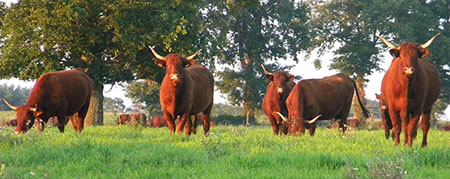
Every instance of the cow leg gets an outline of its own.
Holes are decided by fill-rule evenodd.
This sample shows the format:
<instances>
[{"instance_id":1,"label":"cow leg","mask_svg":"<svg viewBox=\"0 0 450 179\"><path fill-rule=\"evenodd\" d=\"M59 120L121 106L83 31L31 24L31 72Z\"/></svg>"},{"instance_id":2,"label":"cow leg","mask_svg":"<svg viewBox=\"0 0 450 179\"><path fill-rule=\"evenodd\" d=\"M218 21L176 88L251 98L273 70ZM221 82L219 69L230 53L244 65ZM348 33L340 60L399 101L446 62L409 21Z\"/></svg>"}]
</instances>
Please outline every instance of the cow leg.
<instances>
[{"instance_id":1,"label":"cow leg","mask_svg":"<svg viewBox=\"0 0 450 179\"><path fill-rule=\"evenodd\" d=\"M427 137L430 126L430 120L431 108L430 110L424 111L424 113L422 115L421 124L420 122L423 133L422 147L426 147L427 145Z\"/></svg>"},{"instance_id":2,"label":"cow leg","mask_svg":"<svg viewBox=\"0 0 450 179\"><path fill-rule=\"evenodd\" d=\"M67 123L67 119L66 121L65 115L57 115L58 121L58 122L57 126L60 132L63 133L64 133L65 126Z\"/></svg>"},{"instance_id":3,"label":"cow leg","mask_svg":"<svg viewBox=\"0 0 450 179\"><path fill-rule=\"evenodd\" d=\"M413 140L417 134L417 126L419 121L420 115L421 114L417 114L417 115L410 119L410 120L407 127L408 133L408 139L406 144L411 147L412 146Z\"/></svg>"},{"instance_id":4,"label":"cow leg","mask_svg":"<svg viewBox=\"0 0 450 179\"><path fill-rule=\"evenodd\" d=\"M85 104L80 110L79 112L78 110L77 122L78 122L77 124L79 131L76 131L81 133L82 129L83 131L84 125L84 121L88 111L90 103L90 99L88 99L85 103Z\"/></svg>"},{"instance_id":5,"label":"cow leg","mask_svg":"<svg viewBox=\"0 0 450 179\"><path fill-rule=\"evenodd\" d=\"M188 113L184 113L186 114L181 115L179 123L178 122L176 129L176 131L179 135L182 131L184 126L185 126L186 122L186 120L189 120L190 115Z\"/></svg>"},{"instance_id":6,"label":"cow leg","mask_svg":"<svg viewBox=\"0 0 450 179\"><path fill-rule=\"evenodd\" d=\"M268 118L270 123L272 127L273 133L274 135L278 135L278 130L279 128L275 118L273 116L269 115Z\"/></svg>"},{"instance_id":7,"label":"cow leg","mask_svg":"<svg viewBox=\"0 0 450 179\"><path fill-rule=\"evenodd\" d=\"M401 111L400 113L401 119L402 130L404 131L404 144L407 145L408 141L410 135L409 134L410 131L406 128L408 128L408 123L409 125L410 118L409 114L405 111Z\"/></svg>"},{"instance_id":8,"label":"cow leg","mask_svg":"<svg viewBox=\"0 0 450 179\"><path fill-rule=\"evenodd\" d=\"M192 133L195 134L196 134L196 130L198 121L198 114L196 115L192 115L191 117L191 121L193 121L192 124L193 122L192 127Z\"/></svg>"},{"instance_id":9,"label":"cow leg","mask_svg":"<svg viewBox=\"0 0 450 179\"><path fill-rule=\"evenodd\" d=\"M185 129L185 134L186 136L190 136L192 131L191 130L193 126L192 123L191 118L192 120L192 116L190 114L186 120L185 127L184 125Z\"/></svg>"},{"instance_id":10,"label":"cow leg","mask_svg":"<svg viewBox=\"0 0 450 179\"><path fill-rule=\"evenodd\" d=\"M393 110L390 110L389 113L389 115L391 119L392 125L393 123L393 127L394 141L395 145L398 145L400 142L401 124L402 121L401 120L399 114L400 113Z\"/></svg>"},{"instance_id":11,"label":"cow leg","mask_svg":"<svg viewBox=\"0 0 450 179\"><path fill-rule=\"evenodd\" d=\"M382 123L385 133L385 137L388 141L390 134L390 130L387 124L387 121L383 119L382 118Z\"/></svg>"},{"instance_id":12,"label":"cow leg","mask_svg":"<svg viewBox=\"0 0 450 179\"><path fill-rule=\"evenodd\" d=\"M175 131L175 123L174 121L176 116L173 116L169 113L165 111L163 111L163 113L164 119L165 119L171 134L173 134Z\"/></svg>"},{"instance_id":13,"label":"cow leg","mask_svg":"<svg viewBox=\"0 0 450 179\"><path fill-rule=\"evenodd\" d=\"M202 120L203 124L204 134L205 136L209 136L210 124L210 113L204 113L203 117L202 115Z\"/></svg>"},{"instance_id":14,"label":"cow leg","mask_svg":"<svg viewBox=\"0 0 450 179\"><path fill-rule=\"evenodd\" d=\"M314 136L317 126L317 123L316 123L312 124L312 125L309 130L309 132L310 136Z\"/></svg>"}]
</instances>

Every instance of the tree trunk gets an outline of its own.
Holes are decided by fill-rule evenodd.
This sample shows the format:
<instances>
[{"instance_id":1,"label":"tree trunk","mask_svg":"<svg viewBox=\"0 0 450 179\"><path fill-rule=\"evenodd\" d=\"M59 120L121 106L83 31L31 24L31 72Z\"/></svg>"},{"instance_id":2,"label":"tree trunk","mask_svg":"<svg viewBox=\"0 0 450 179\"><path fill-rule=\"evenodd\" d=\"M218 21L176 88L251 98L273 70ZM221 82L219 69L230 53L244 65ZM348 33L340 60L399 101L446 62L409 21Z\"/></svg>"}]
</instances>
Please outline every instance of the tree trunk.
<instances>
[{"instance_id":1,"label":"tree trunk","mask_svg":"<svg viewBox=\"0 0 450 179\"><path fill-rule=\"evenodd\" d=\"M364 117L363 112L358 101L356 94L355 94L353 99L354 117L361 120L361 124L366 124L366 120ZM364 82L364 78L362 77L358 77L356 80L356 84L357 88L362 104L365 106L367 102L365 97Z\"/></svg>"},{"instance_id":2,"label":"tree trunk","mask_svg":"<svg viewBox=\"0 0 450 179\"><path fill-rule=\"evenodd\" d=\"M257 121L256 120L254 112L254 108L253 110L250 105L248 104L250 103L244 102L243 105L243 117L244 115L246 117L246 121L244 125L247 126L251 125L249 124L253 124Z\"/></svg>"},{"instance_id":3,"label":"tree trunk","mask_svg":"<svg viewBox=\"0 0 450 179\"><path fill-rule=\"evenodd\" d=\"M93 93L91 97L89 109L87 115L85 119L85 126L99 125L103 125L104 124L103 119L103 102L104 98L103 93L103 84L99 85L94 85L94 89Z\"/></svg>"}]
</instances>

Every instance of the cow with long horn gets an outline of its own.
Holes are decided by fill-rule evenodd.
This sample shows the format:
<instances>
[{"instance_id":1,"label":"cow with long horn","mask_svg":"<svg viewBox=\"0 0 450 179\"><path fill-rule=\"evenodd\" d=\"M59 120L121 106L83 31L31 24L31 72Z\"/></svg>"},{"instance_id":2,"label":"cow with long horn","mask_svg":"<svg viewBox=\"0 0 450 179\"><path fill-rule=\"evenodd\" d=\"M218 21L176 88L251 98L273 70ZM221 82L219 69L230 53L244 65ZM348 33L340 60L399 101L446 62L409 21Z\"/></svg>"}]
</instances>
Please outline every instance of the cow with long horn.
<instances>
[{"instance_id":1,"label":"cow with long horn","mask_svg":"<svg viewBox=\"0 0 450 179\"><path fill-rule=\"evenodd\" d=\"M68 118L65 116L72 116L76 113L78 113L77 119L71 118L73 124L76 131L79 132L83 129L84 119L87 113L89 107L90 99L93 89L93 82L89 76L82 71L75 69L71 70L54 72L41 75L34 86L26 103L26 104L19 106L13 106L3 99L8 106L16 112L17 118L17 126L15 131L16 135L25 132L32 127L35 121L44 124L50 117L57 116L58 120L58 127L60 132L64 132L64 127L68 122Z\"/></svg>"},{"instance_id":2,"label":"cow with long horn","mask_svg":"<svg viewBox=\"0 0 450 179\"><path fill-rule=\"evenodd\" d=\"M309 130L310 135L313 136L317 126L317 120L339 119L339 126L345 134L347 119L351 106L354 92L356 89L356 95L359 103L363 111L364 116L368 117L368 111L361 102L358 91L357 92L355 82L347 76L342 74L337 74L335 75L319 79L308 79L299 81L292 90L286 101L286 103L288 110L288 119L280 113L278 113L289 126L289 133L305 133L305 128Z\"/></svg>"},{"instance_id":3,"label":"cow with long horn","mask_svg":"<svg viewBox=\"0 0 450 179\"><path fill-rule=\"evenodd\" d=\"M398 145L400 141L400 134L403 127L404 131L404 141L406 145L411 146L416 135L419 119L422 115L421 126L423 133L422 147L427 146L427 137L430 124L430 117L432 106L439 96L441 87L440 80L440 76L433 62L428 57L430 52L427 48L431 45L434 39L441 34L439 33L425 43L420 45L415 43L408 42L398 46L391 43L382 37L378 36L390 49L390 53L394 57L388 70L383 79L381 87L381 97L388 111L389 117L392 123L395 145Z\"/></svg>"},{"instance_id":4,"label":"cow with long horn","mask_svg":"<svg viewBox=\"0 0 450 179\"><path fill-rule=\"evenodd\" d=\"M285 115L289 114L288 113L286 105L286 100L292 89L295 85L294 76L286 72L280 71L273 73L268 72L261 63L261 67L266 77L270 82L267 87L267 90L263 100L262 107L264 112L268 118L273 130L273 134L277 135L281 132L286 135L288 131L287 127L278 113Z\"/></svg>"},{"instance_id":5,"label":"cow with long horn","mask_svg":"<svg viewBox=\"0 0 450 179\"><path fill-rule=\"evenodd\" d=\"M162 108L163 114L171 133L181 133L184 126L186 135L191 135L192 125L191 116L203 112L202 116L204 133L207 137L209 133L210 123L210 115L213 104L214 80L213 75L204 66L194 63L193 59L200 53L200 50L194 54L186 58L177 54L170 54L165 57L158 54L150 45L149 47L156 59L155 63L159 66L166 69L166 74L162 82L160 92L160 101ZM175 129L175 121L179 115L180 119Z\"/></svg>"}]
</instances>

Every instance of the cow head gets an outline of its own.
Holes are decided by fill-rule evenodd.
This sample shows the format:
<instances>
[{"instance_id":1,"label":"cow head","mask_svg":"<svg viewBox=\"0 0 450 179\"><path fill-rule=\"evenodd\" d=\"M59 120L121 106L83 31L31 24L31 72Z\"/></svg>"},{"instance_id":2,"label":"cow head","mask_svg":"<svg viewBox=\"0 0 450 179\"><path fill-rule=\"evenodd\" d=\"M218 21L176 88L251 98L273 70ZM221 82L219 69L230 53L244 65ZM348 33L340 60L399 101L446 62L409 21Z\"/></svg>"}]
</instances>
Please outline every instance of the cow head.
<instances>
[{"instance_id":1,"label":"cow head","mask_svg":"<svg viewBox=\"0 0 450 179\"><path fill-rule=\"evenodd\" d=\"M16 134L20 134L24 132L25 132L32 127L36 118L40 123L41 115L44 113L40 110L38 110L37 106L22 105L20 106L14 106L10 104L4 99L3 100L7 106L8 106L16 112L17 122L17 126L15 132Z\"/></svg>"},{"instance_id":2,"label":"cow head","mask_svg":"<svg viewBox=\"0 0 450 179\"><path fill-rule=\"evenodd\" d=\"M266 78L270 80L272 82L276 89L276 93L279 95L282 95L285 90L287 86L287 82L292 81L293 81L295 77L285 72L279 71L280 72L271 73L266 70L264 66L264 65L261 64L261 66L265 74Z\"/></svg>"},{"instance_id":3,"label":"cow head","mask_svg":"<svg viewBox=\"0 0 450 179\"><path fill-rule=\"evenodd\" d=\"M402 74L406 76L408 78L412 77L415 73L415 67L417 67L418 60L419 60L428 56L430 51L426 48L433 42L436 37L440 35L440 33L438 33L425 43L421 45L415 44L417 43L405 43L398 46L391 43L382 37L378 36L389 48L391 48L390 52L394 59L400 63L402 70Z\"/></svg>"},{"instance_id":4,"label":"cow head","mask_svg":"<svg viewBox=\"0 0 450 179\"><path fill-rule=\"evenodd\" d=\"M193 64L196 63L192 60L200 53L201 49L194 54L186 58L181 56L177 54L170 54L165 57L160 56L153 48L149 46L149 47L153 54L156 58L155 64L156 64L161 67L166 69L166 74L174 85L177 85L179 81L180 73L183 68L188 67Z\"/></svg>"}]
</instances>

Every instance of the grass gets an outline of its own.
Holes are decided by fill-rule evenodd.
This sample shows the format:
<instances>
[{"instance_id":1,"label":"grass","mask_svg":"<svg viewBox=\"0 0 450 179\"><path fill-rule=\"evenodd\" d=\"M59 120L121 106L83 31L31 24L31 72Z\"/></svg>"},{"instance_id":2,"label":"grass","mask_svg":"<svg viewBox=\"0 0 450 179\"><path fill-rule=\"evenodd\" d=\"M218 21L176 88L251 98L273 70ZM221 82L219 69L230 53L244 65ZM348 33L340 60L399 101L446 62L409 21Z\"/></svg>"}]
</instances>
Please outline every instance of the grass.
<instances>
[{"instance_id":1,"label":"grass","mask_svg":"<svg viewBox=\"0 0 450 179\"><path fill-rule=\"evenodd\" d=\"M319 129L314 137L306 136L273 136L270 127L246 127L219 126L212 129L212 135L206 139L203 135L195 135L188 137L181 135L170 135L167 128L135 128L128 126L104 126L100 127L88 127L79 135L69 126L64 134L59 133L56 128L50 128L39 134L35 129L23 135L13 135L13 128L2 128L0 132L0 167L0 178L167 178L393 178L397 177L408 178L448 178L450 174L450 133L434 130L430 131L428 148L420 148L421 132L412 147L394 146L393 141L384 139L384 131L354 131L344 135L335 130Z\"/></svg>"}]
</instances>

